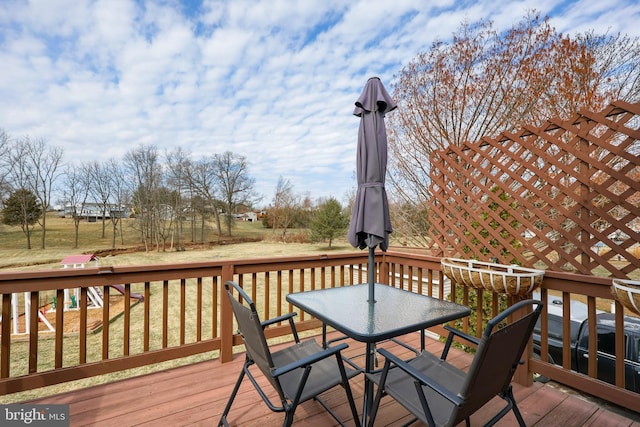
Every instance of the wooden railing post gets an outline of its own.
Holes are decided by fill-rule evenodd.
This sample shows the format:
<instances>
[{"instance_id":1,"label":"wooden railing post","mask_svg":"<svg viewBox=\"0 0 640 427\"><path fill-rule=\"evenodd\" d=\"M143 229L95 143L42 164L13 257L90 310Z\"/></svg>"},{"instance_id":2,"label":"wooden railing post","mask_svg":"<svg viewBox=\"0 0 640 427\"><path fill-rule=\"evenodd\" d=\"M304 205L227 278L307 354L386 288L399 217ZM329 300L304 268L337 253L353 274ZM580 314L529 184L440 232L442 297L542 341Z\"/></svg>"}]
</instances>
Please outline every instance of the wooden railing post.
<instances>
[{"instance_id":1,"label":"wooden railing post","mask_svg":"<svg viewBox=\"0 0 640 427\"><path fill-rule=\"evenodd\" d=\"M379 272L378 279L379 283L385 284L389 284L389 266L384 253L383 255L380 259L379 268Z\"/></svg>"},{"instance_id":2,"label":"wooden railing post","mask_svg":"<svg viewBox=\"0 0 640 427\"><path fill-rule=\"evenodd\" d=\"M521 358L522 364L518 366L514 374L513 381L524 386L531 386L533 383L533 373L530 368L529 360L533 357L533 339L531 336ZM526 315L532 311L531 306L520 308L520 313L515 313L516 318L520 318ZM520 299L514 297L513 304L517 303Z\"/></svg>"},{"instance_id":3,"label":"wooden railing post","mask_svg":"<svg viewBox=\"0 0 640 427\"><path fill-rule=\"evenodd\" d=\"M220 332L221 338L220 359L221 363L231 362L233 358L233 315L231 305L226 295L224 288L224 283L233 279L234 268L233 264L227 264L222 267L222 279L218 285L220 286L221 304L220 322L221 328Z\"/></svg>"}]
</instances>

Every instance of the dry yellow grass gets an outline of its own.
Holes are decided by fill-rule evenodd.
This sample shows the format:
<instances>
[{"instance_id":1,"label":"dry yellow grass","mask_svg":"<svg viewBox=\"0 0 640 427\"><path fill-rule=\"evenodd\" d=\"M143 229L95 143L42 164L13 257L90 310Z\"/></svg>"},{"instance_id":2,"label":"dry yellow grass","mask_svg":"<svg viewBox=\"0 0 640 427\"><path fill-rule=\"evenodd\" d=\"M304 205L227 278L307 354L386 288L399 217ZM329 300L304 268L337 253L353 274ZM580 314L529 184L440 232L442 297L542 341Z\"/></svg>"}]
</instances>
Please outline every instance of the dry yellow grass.
<instances>
[{"instance_id":1,"label":"dry yellow grass","mask_svg":"<svg viewBox=\"0 0 640 427\"><path fill-rule=\"evenodd\" d=\"M261 223L236 222L233 237L217 237L210 226L206 232L206 239L212 246L206 248L190 246L188 239L183 239L183 243L187 243L185 252L169 248L165 251L157 251L153 248L147 252L143 251L103 257L99 261L99 265L138 265L212 260L219 259L281 256L349 251L355 250L347 243L346 238L333 242L332 248L328 249L327 244L283 243L277 240L279 234L264 228ZM79 247L74 249L74 235L73 222L68 218L61 218L55 214L50 214L47 218L47 240L45 249L41 249L40 231L37 225L31 238L32 249L26 249L26 239L19 227L9 227L0 223L0 270L11 270L60 268L60 261L67 255L86 253L93 253L103 250L111 249L111 231L107 222L106 238L102 238L102 224L82 222L79 229ZM128 219L123 222L124 244L120 244L119 238L116 248L132 248L140 245L137 232L132 227L134 220ZM232 244L234 238L245 239L259 239L259 242Z\"/></svg>"}]
</instances>

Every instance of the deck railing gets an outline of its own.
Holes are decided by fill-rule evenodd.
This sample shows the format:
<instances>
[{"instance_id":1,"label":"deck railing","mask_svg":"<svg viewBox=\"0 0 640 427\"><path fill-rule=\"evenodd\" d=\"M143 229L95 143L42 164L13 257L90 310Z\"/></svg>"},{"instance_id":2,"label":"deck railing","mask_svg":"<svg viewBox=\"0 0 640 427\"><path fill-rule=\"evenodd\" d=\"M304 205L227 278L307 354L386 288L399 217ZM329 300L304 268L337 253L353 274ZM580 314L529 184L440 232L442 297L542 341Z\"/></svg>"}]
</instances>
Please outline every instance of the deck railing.
<instances>
[{"instance_id":1,"label":"deck railing","mask_svg":"<svg viewBox=\"0 0 640 427\"><path fill-rule=\"evenodd\" d=\"M364 251L343 254L216 261L194 263L66 269L0 273L0 293L2 321L0 331L0 396L87 377L111 373L193 355L210 352L223 363L230 360L241 341L235 333L234 322L228 302L223 296L223 283L229 279L240 283L256 303L262 318L266 319L295 310L285 299L288 293L328 287L345 286L366 281L367 255ZM440 259L432 256L391 251L376 255L377 282L440 298L456 299L455 286L445 280L440 268ZM640 408L640 395L624 389L624 360L617 359L617 386L593 379L598 375L593 369L588 376L571 372L568 366L555 366L530 357L515 380L522 382L530 381L532 371L631 409ZM553 291L565 296L586 298L591 316L595 316L596 301L611 300L610 279L570 274L547 272L542 287L542 297ZM300 331L319 329L319 322L300 312L296 320ZM267 330L268 338L284 336L289 332L285 325L277 325ZM546 350L546 310L542 320L542 361ZM616 304L616 331L622 331L622 306ZM71 293L64 289L78 290L75 305L65 300ZM478 307L475 330L481 330L483 311ZM105 302L103 307L97 307L92 296L97 292ZM465 289L459 303L468 304L469 290ZM498 304L493 304L489 316L497 314ZM596 358L595 343L590 350L590 357ZM48 331L47 322L52 324L54 331ZM442 327L435 327L432 332L442 332ZM471 328L466 319L462 328ZM624 343L620 337L618 350ZM51 310L54 299L57 307Z\"/></svg>"}]
</instances>

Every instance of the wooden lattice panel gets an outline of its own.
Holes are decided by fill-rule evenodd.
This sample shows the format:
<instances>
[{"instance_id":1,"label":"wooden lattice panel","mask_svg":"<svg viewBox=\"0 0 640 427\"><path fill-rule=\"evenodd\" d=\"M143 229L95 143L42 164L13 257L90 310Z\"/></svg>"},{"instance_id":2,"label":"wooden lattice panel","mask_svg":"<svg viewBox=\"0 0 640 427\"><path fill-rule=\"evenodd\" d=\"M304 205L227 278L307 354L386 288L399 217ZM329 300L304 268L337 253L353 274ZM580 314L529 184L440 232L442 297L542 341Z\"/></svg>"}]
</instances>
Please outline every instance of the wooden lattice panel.
<instances>
[{"instance_id":1,"label":"wooden lattice panel","mask_svg":"<svg viewBox=\"0 0 640 427\"><path fill-rule=\"evenodd\" d=\"M429 212L434 246L443 255L510 263L583 273L624 277L633 271L640 270L640 157L640 103L630 104L619 100L599 113L583 111L566 121L553 119L538 127L527 126L515 133L504 132L496 138L485 137L481 141L433 152L431 165L431 193L433 202Z\"/></svg>"}]
</instances>

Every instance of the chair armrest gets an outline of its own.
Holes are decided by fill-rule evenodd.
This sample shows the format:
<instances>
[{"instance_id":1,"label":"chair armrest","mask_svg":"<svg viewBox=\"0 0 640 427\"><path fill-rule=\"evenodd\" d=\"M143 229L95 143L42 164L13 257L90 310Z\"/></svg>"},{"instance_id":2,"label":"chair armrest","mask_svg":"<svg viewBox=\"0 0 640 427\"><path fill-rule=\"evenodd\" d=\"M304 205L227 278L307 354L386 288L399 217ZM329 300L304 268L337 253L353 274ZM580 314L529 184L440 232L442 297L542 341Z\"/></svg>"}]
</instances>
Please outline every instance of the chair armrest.
<instances>
[{"instance_id":1,"label":"chair armrest","mask_svg":"<svg viewBox=\"0 0 640 427\"><path fill-rule=\"evenodd\" d=\"M392 364L396 367L402 370L414 379L422 384L427 386L457 406L461 405L463 401L458 395L452 392L442 385L424 374L405 361L404 361L383 348L381 348L377 351L386 358L385 367L386 370L390 369ZM387 378L383 371L381 378ZM382 383L379 387L385 387Z\"/></svg>"},{"instance_id":2,"label":"chair armrest","mask_svg":"<svg viewBox=\"0 0 640 427\"><path fill-rule=\"evenodd\" d=\"M274 377L277 377L298 368L305 367L312 364L324 359L335 355L339 353L345 349L349 347L344 343L334 347L329 347L318 352L275 369L271 372Z\"/></svg>"},{"instance_id":3,"label":"chair armrest","mask_svg":"<svg viewBox=\"0 0 640 427\"><path fill-rule=\"evenodd\" d=\"M297 312L292 312L294 313L290 313L276 317L261 322L261 325L264 327L280 322L287 320L289 320L293 317L297 316Z\"/></svg>"},{"instance_id":4,"label":"chair armrest","mask_svg":"<svg viewBox=\"0 0 640 427\"><path fill-rule=\"evenodd\" d=\"M270 319L261 322L263 329L270 325L288 320L290 328L292 332L295 342L298 343L300 342L296 327L294 322L293 317L297 316L297 312L294 312L286 314Z\"/></svg>"},{"instance_id":5,"label":"chair armrest","mask_svg":"<svg viewBox=\"0 0 640 427\"><path fill-rule=\"evenodd\" d=\"M449 332L441 357L442 360L446 360L449 350L453 341L454 336L458 336L468 341L473 343L478 347L480 340L475 337L458 330L446 324L443 328Z\"/></svg>"},{"instance_id":6,"label":"chair armrest","mask_svg":"<svg viewBox=\"0 0 640 427\"><path fill-rule=\"evenodd\" d=\"M445 329L451 334L456 335L465 339L466 340L471 342L475 344L475 345L479 345L480 341L477 337L473 336L458 330L448 325L445 325L444 328Z\"/></svg>"}]
</instances>

